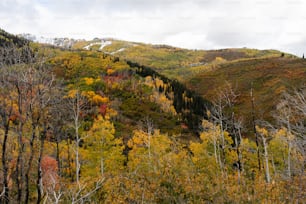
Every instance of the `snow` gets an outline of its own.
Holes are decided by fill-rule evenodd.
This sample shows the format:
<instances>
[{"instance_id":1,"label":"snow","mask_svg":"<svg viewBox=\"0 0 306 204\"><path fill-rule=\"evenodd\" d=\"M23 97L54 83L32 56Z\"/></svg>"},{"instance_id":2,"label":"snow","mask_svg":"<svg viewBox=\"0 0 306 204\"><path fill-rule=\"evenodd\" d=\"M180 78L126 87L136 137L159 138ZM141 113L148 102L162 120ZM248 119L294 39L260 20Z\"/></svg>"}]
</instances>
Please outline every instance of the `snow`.
<instances>
[{"instance_id":1,"label":"snow","mask_svg":"<svg viewBox=\"0 0 306 204\"><path fill-rule=\"evenodd\" d=\"M100 45L99 51L100 50L101 50L105 47L112 44L112 41L107 41L103 40L100 42L95 42L91 43L88 45L84 47L83 48L83 49L88 50L93 46L96 45Z\"/></svg>"},{"instance_id":2,"label":"snow","mask_svg":"<svg viewBox=\"0 0 306 204\"><path fill-rule=\"evenodd\" d=\"M124 48L122 48L118 50L110 53L112 55L117 53L122 52L126 49Z\"/></svg>"},{"instance_id":3,"label":"snow","mask_svg":"<svg viewBox=\"0 0 306 204\"><path fill-rule=\"evenodd\" d=\"M102 50L104 47L112 44L112 41L103 41L102 40L101 45L99 49L100 50Z\"/></svg>"},{"instance_id":4,"label":"snow","mask_svg":"<svg viewBox=\"0 0 306 204\"><path fill-rule=\"evenodd\" d=\"M83 49L87 50L91 49L89 48L95 45L99 45L102 43L100 42L94 42L92 43L91 43L88 45L84 47L83 48Z\"/></svg>"}]
</instances>

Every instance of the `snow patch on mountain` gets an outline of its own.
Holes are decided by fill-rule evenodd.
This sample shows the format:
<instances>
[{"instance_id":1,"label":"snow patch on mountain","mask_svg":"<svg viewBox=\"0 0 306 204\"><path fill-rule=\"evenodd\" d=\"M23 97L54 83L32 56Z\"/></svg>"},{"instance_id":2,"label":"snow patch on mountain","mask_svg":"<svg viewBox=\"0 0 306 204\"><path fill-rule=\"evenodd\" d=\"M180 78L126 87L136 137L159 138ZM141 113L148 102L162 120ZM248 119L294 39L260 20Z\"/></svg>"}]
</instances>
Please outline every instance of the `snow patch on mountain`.
<instances>
[{"instance_id":1,"label":"snow patch on mountain","mask_svg":"<svg viewBox=\"0 0 306 204\"><path fill-rule=\"evenodd\" d=\"M124 48L120 48L119 50L115 51L114 51L110 53L109 54L113 55L117 53L122 52L126 49Z\"/></svg>"},{"instance_id":2,"label":"snow patch on mountain","mask_svg":"<svg viewBox=\"0 0 306 204\"><path fill-rule=\"evenodd\" d=\"M101 50L105 47L112 44L112 41L105 41L103 39L100 47L99 50Z\"/></svg>"},{"instance_id":3,"label":"snow patch on mountain","mask_svg":"<svg viewBox=\"0 0 306 204\"><path fill-rule=\"evenodd\" d=\"M92 42L94 43L90 43L90 44L85 46L84 48L83 46L83 49L88 50L90 50L91 47L95 45L99 45L102 43L100 42Z\"/></svg>"},{"instance_id":4,"label":"snow patch on mountain","mask_svg":"<svg viewBox=\"0 0 306 204\"><path fill-rule=\"evenodd\" d=\"M112 41L102 40L100 41L102 42L93 42L88 45L87 44L84 48L83 46L83 49L88 50L90 50L91 47L95 45L100 45L99 50L103 50L103 48L107 46L112 44Z\"/></svg>"}]
</instances>

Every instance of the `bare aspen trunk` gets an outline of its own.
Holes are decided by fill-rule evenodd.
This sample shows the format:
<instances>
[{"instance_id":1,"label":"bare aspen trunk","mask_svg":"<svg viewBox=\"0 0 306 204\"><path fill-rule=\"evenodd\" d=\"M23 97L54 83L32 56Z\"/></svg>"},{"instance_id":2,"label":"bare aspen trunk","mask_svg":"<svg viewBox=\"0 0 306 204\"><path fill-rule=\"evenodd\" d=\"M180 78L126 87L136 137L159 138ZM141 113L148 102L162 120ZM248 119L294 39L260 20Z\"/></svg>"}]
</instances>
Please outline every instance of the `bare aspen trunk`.
<instances>
[{"instance_id":1,"label":"bare aspen trunk","mask_svg":"<svg viewBox=\"0 0 306 204\"><path fill-rule=\"evenodd\" d=\"M2 198L1 196L1 203L8 204L10 200L9 199L9 195L8 178L8 170L6 154L7 141L8 137L9 127L9 120L5 126L5 129L3 141L2 146L2 159L3 177L3 189L4 193Z\"/></svg>"},{"instance_id":2,"label":"bare aspen trunk","mask_svg":"<svg viewBox=\"0 0 306 204\"><path fill-rule=\"evenodd\" d=\"M221 147L222 156L220 162L220 167L222 170L222 172L225 164L225 140L224 136L223 119L223 112L221 103L221 99L220 101L219 110L219 117L220 131Z\"/></svg>"},{"instance_id":3,"label":"bare aspen trunk","mask_svg":"<svg viewBox=\"0 0 306 204\"><path fill-rule=\"evenodd\" d=\"M288 147L288 155L287 159L288 167L288 177L291 178L291 151L292 147L291 136L292 138L291 130L290 119L289 117L291 116L288 116L287 121L288 137L287 135Z\"/></svg>"},{"instance_id":4,"label":"bare aspen trunk","mask_svg":"<svg viewBox=\"0 0 306 204\"><path fill-rule=\"evenodd\" d=\"M22 133L19 133L18 136L18 154L16 168L16 172L17 178L16 176L17 194L17 200L20 204L22 202L23 188L24 167L23 160L23 151L24 145L22 139ZM19 125L21 126L18 128L22 129L23 125Z\"/></svg>"},{"instance_id":5,"label":"bare aspen trunk","mask_svg":"<svg viewBox=\"0 0 306 204\"><path fill-rule=\"evenodd\" d=\"M76 162L75 160L76 166L76 181L78 186L80 186L79 177L80 170L79 153L79 145L80 141L79 132L79 114L80 114L79 99L77 99L76 106L74 123L75 127L75 133L76 141L75 154Z\"/></svg>"},{"instance_id":6,"label":"bare aspen trunk","mask_svg":"<svg viewBox=\"0 0 306 204\"><path fill-rule=\"evenodd\" d=\"M36 187L37 189L37 204L41 203L41 202L43 195L43 191L42 174L41 163L43 155L44 149L44 144L47 132L47 124L44 124L43 130L41 134L40 143L40 147L38 160L37 175Z\"/></svg>"},{"instance_id":7,"label":"bare aspen trunk","mask_svg":"<svg viewBox=\"0 0 306 204\"><path fill-rule=\"evenodd\" d=\"M18 95L19 93L18 100L18 106L20 118L20 124L19 124L17 129L18 135L18 154L16 167L16 171L17 177L16 176L17 192L17 200L20 204L22 201L23 191L24 173L24 164L23 159L24 145L22 135L23 137L23 130L24 124L22 116L23 113L22 108L22 97L19 88L18 89Z\"/></svg>"},{"instance_id":8,"label":"bare aspen trunk","mask_svg":"<svg viewBox=\"0 0 306 204\"><path fill-rule=\"evenodd\" d=\"M0 85L2 89L0 93L2 98L2 101L0 101L0 111L1 125L3 129L4 132L2 144L2 156L1 160L2 164L3 189L1 195L0 202L6 204L10 202L9 194L8 173L8 164L7 159L8 161L7 152L7 146L9 134L11 119L11 117L13 113L13 100L12 96L10 96L9 92L11 91L12 87L10 83L7 83L8 78L9 74L9 70L2 68L0 75L1 75L0 81Z\"/></svg>"},{"instance_id":9,"label":"bare aspen trunk","mask_svg":"<svg viewBox=\"0 0 306 204\"><path fill-rule=\"evenodd\" d=\"M269 169L269 165L268 150L268 145L265 137L263 135L262 138L264 148L264 152L265 168L265 172L266 182L269 183L270 183L271 179Z\"/></svg>"},{"instance_id":10,"label":"bare aspen trunk","mask_svg":"<svg viewBox=\"0 0 306 204\"><path fill-rule=\"evenodd\" d=\"M76 177L75 179L77 184L79 188L81 187L79 179L80 177L80 172L81 166L80 162L79 147L81 139L79 132L80 124L80 117L82 106L82 99L81 92L80 94L78 90L76 94L75 93L75 98L72 98L72 105L73 117L75 133L75 150L74 148L75 154L75 168Z\"/></svg>"},{"instance_id":11,"label":"bare aspen trunk","mask_svg":"<svg viewBox=\"0 0 306 204\"><path fill-rule=\"evenodd\" d=\"M26 190L25 199L25 203L28 203L29 199L30 192L29 185L29 179L30 181L29 175L31 170L33 158L34 158L34 141L36 137L36 132L35 134L36 126L34 123L32 126L32 136L30 140L30 157L29 157L27 169L25 175L25 183L26 187L25 192Z\"/></svg>"},{"instance_id":12,"label":"bare aspen trunk","mask_svg":"<svg viewBox=\"0 0 306 204\"><path fill-rule=\"evenodd\" d=\"M214 155L216 162L216 164L220 163L218 162L217 149L217 144L215 136L214 136L213 140L214 148Z\"/></svg>"}]
</instances>

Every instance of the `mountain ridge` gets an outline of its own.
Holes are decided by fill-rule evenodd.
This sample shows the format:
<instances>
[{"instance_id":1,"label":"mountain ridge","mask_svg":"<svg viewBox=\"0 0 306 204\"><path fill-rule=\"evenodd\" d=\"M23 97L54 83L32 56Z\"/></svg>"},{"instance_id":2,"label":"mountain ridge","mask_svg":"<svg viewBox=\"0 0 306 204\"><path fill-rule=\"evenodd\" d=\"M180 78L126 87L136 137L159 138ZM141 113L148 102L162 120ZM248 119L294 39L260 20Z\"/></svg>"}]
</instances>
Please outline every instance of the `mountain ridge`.
<instances>
[{"instance_id":1,"label":"mountain ridge","mask_svg":"<svg viewBox=\"0 0 306 204\"><path fill-rule=\"evenodd\" d=\"M104 38L96 37L91 40L79 39L72 38L66 37L47 37L41 36L39 37L35 35L29 33L25 33L21 34L18 34L15 36L23 38L30 41L39 43L52 45L65 48L75 48L76 45L78 50L79 49L81 48L75 44L80 43L84 43L88 45L84 46L83 45L83 49L89 49L84 47L88 46L91 43L99 42L122 42L126 44L125 46L131 45L135 46L140 45L144 45L149 46L153 48L159 49L161 48L177 50L203 51L214 52L233 51L237 50L237 51L245 49L248 50L254 50L266 52L270 51L275 52L283 53L285 54L285 52L279 50L271 49L264 49L248 48L244 47L238 48L239 47L234 48L230 48L210 49L190 49L172 46L173 45L159 44L155 44L140 42L135 42L123 40L115 39L117 38L106 37ZM297 57L296 56L290 53L286 53L286 54ZM121 48L120 49L124 48L124 46ZM107 45L111 45L111 43L110 44Z\"/></svg>"},{"instance_id":2,"label":"mountain ridge","mask_svg":"<svg viewBox=\"0 0 306 204\"><path fill-rule=\"evenodd\" d=\"M76 50L88 50L102 52L113 56L119 59L131 62L143 66L148 67L169 78L174 80L178 80L192 90L198 93L205 98L212 100L220 87L225 83L231 83L241 95L246 97L250 89L250 83L254 82L255 86L254 93L259 99L258 108L267 113L263 113L265 119L272 117L266 114L274 107L272 97L280 98L280 90L285 91L289 89L293 86L301 86L305 72L306 65L303 60L293 55L276 50L263 50L243 48L231 48L215 50L191 50L165 45L156 45L118 40L111 38L96 38L89 41L72 39L69 49ZM249 103L245 98L239 106L243 111L245 115L249 115L247 109L250 109ZM265 72L272 78L265 84L273 84L270 88L261 83L265 77ZM297 75L285 75L290 72L290 69L295 70L300 74ZM263 91L263 89L274 89L276 93L266 95L268 91ZM253 69L252 66L261 66L264 68L258 69ZM67 38L60 38L64 42ZM281 79L274 83L277 78ZM58 45L64 45L63 42ZM210 76L214 76L208 80Z\"/></svg>"}]
</instances>

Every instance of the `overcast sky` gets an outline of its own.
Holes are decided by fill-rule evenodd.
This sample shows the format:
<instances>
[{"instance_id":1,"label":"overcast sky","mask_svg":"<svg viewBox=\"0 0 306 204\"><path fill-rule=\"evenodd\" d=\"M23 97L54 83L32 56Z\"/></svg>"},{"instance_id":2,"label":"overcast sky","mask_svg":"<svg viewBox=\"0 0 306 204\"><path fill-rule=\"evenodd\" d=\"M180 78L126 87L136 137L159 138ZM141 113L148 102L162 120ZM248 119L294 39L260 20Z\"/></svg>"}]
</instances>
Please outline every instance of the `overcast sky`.
<instances>
[{"instance_id":1,"label":"overcast sky","mask_svg":"<svg viewBox=\"0 0 306 204\"><path fill-rule=\"evenodd\" d=\"M306 0L301 0L0 0L0 28L15 34L22 33L29 33L46 37L68 37L80 39L91 39L95 37L110 37L125 40L158 44L167 44L184 48L199 49L213 49L233 47L245 47L263 49L277 49L301 56L306 50Z\"/></svg>"}]
</instances>

